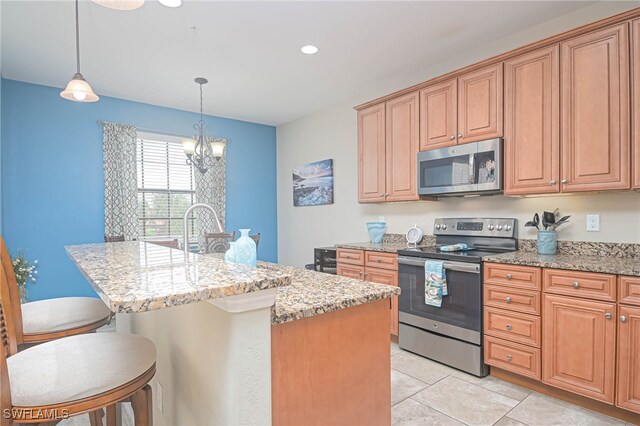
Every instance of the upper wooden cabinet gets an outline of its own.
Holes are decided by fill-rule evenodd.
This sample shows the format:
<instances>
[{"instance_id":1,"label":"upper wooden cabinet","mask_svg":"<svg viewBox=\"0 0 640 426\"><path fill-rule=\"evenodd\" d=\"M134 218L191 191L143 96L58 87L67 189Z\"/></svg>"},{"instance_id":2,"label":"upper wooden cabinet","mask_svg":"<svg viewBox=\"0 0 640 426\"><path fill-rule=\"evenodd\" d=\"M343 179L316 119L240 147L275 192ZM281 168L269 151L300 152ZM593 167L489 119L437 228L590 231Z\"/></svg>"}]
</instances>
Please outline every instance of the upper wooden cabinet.
<instances>
[{"instance_id":1,"label":"upper wooden cabinet","mask_svg":"<svg viewBox=\"0 0 640 426\"><path fill-rule=\"evenodd\" d=\"M385 104L381 103L358 112L358 193L360 202L379 202L385 200L385 194L386 176L385 172L386 166L386 147L385 140L386 136L385 127Z\"/></svg>"},{"instance_id":2,"label":"upper wooden cabinet","mask_svg":"<svg viewBox=\"0 0 640 426\"><path fill-rule=\"evenodd\" d=\"M505 194L512 195L555 193L560 191L560 177L559 76L559 46L555 45L544 49L522 55L505 62L505 107L504 116L505 182Z\"/></svg>"},{"instance_id":3,"label":"upper wooden cabinet","mask_svg":"<svg viewBox=\"0 0 640 426\"><path fill-rule=\"evenodd\" d=\"M599 302L568 297L545 294L543 312L542 374L544 383L607 403L613 404L615 391L616 307L615 303Z\"/></svg>"},{"instance_id":4,"label":"upper wooden cabinet","mask_svg":"<svg viewBox=\"0 0 640 426\"><path fill-rule=\"evenodd\" d=\"M431 149L440 148L457 145L457 78L452 80L432 86L420 91L420 151Z\"/></svg>"},{"instance_id":5,"label":"upper wooden cabinet","mask_svg":"<svg viewBox=\"0 0 640 426\"><path fill-rule=\"evenodd\" d=\"M561 72L562 192L593 191L630 188L630 158L629 85L629 63L628 24L624 23L561 42Z\"/></svg>"},{"instance_id":6,"label":"upper wooden cabinet","mask_svg":"<svg viewBox=\"0 0 640 426\"><path fill-rule=\"evenodd\" d=\"M418 200L417 187L417 154L419 150L419 96L418 91L386 102L386 201L403 201Z\"/></svg>"},{"instance_id":7,"label":"upper wooden cabinet","mask_svg":"<svg viewBox=\"0 0 640 426\"><path fill-rule=\"evenodd\" d=\"M640 19L632 20L632 50L632 75L633 97L633 162L633 187L640 189Z\"/></svg>"},{"instance_id":8,"label":"upper wooden cabinet","mask_svg":"<svg viewBox=\"0 0 640 426\"><path fill-rule=\"evenodd\" d=\"M462 75L458 79L458 144L466 143L499 137L503 136L503 64L499 63L488 67Z\"/></svg>"}]
</instances>

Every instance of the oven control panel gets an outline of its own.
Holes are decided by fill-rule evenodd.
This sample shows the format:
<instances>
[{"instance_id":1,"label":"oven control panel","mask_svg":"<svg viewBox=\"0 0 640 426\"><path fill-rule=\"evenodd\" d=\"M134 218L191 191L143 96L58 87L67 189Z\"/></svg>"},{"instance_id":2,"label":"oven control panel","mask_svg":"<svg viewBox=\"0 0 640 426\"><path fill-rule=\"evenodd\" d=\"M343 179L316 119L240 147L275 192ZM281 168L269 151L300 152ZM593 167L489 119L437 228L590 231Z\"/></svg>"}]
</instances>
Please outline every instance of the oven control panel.
<instances>
[{"instance_id":1,"label":"oven control panel","mask_svg":"<svg viewBox=\"0 0 640 426\"><path fill-rule=\"evenodd\" d=\"M434 220L434 235L453 235L476 236L502 237L513 238L517 237L517 219L511 218L439 218Z\"/></svg>"}]
</instances>

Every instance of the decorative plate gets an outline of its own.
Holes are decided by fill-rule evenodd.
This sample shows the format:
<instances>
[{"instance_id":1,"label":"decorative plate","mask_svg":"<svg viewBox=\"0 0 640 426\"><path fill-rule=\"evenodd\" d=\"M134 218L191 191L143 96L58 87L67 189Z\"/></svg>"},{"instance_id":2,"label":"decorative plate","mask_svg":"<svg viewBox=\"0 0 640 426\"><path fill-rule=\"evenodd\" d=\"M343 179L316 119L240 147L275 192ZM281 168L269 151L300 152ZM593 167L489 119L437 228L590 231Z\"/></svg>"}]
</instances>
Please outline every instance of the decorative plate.
<instances>
[{"instance_id":1,"label":"decorative plate","mask_svg":"<svg viewBox=\"0 0 640 426\"><path fill-rule=\"evenodd\" d=\"M420 242L423 237L423 232L419 227L418 229L417 224L416 224L406 232L406 239L409 244L415 245L419 242Z\"/></svg>"}]
</instances>

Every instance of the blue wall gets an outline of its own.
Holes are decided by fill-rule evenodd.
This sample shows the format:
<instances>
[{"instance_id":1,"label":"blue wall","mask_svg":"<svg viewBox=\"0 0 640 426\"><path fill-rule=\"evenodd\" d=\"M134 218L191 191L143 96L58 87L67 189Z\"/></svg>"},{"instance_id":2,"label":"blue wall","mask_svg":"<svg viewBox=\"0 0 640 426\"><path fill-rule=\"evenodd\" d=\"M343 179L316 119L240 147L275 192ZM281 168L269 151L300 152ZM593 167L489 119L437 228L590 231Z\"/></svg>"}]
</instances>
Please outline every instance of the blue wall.
<instances>
[{"instance_id":1,"label":"blue wall","mask_svg":"<svg viewBox=\"0 0 640 426\"><path fill-rule=\"evenodd\" d=\"M2 80L1 168L3 233L12 255L19 249L26 249L29 259L39 259L39 281L29 287L30 300L67 296L96 295L65 253L64 245L102 242L104 233L104 193L102 156L102 127L95 122L101 120L134 125L143 128L190 135L198 114L102 96L98 103L84 104L63 100L59 95L60 89L8 80ZM232 230L246 227L262 234L259 257L271 261L277 261L276 172L276 132L275 127L209 116L204 119L213 129L212 134L229 138L227 165L227 229Z\"/></svg>"}]
</instances>

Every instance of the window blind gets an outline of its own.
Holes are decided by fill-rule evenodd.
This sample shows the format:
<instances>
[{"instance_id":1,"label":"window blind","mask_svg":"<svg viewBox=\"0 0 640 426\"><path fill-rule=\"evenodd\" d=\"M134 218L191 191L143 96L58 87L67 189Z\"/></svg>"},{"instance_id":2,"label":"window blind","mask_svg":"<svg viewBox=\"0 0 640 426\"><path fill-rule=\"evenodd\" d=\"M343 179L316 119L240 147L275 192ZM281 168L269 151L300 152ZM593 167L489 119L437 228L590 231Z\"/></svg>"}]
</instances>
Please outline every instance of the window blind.
<instances>
[{"instance_id":1,"label":"window blind","mask_svg":"<svg viewBox=\"0 0 640 426\"><path fill-rule=\"evenodd\" d=\"M164 140L161 135L155 138L138 138L136 151L137 171L139 235L145 239L170 239L183 237L183 217L186 210L196 202L195 185L192 167L186 164L186 158L180 142L169 140ZM189 230L190 237L197 235L195 227L196 221L196 214L190 217Z\"/></svg>"}]
</instances>

